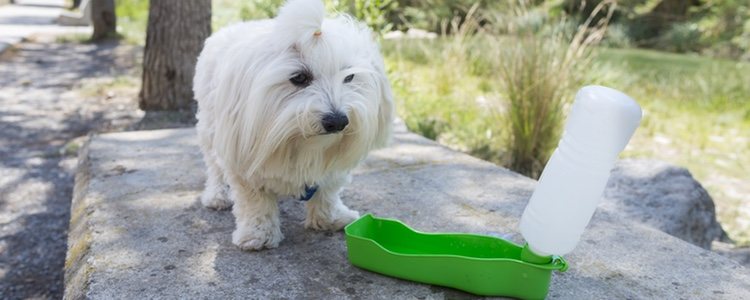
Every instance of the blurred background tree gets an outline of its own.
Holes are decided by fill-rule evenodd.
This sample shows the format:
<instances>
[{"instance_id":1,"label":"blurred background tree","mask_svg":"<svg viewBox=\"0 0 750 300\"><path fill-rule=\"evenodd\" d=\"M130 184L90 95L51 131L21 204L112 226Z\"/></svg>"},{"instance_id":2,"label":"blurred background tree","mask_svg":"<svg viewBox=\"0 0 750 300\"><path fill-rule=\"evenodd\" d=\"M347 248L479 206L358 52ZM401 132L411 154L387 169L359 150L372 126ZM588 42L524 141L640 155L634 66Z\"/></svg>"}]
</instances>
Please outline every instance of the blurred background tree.
<instances>
[{"instance_id":1,"label":"blurred background tree","mask_svg":"<svg viewBox=\"0 0 750 300\"><path fill-rule=\"evenodd\" d=\"M613 19L613 25L618 26L618 30L624 31L623 37L629 39L630 45L681 53L692 52L733 59L748 59L750 28L750 3L746 0L620 0L617 11ZM581 0L565 0L563 6L565 12L582 18L590 12L591 4L580 10ZM588 1L596 3L601 1Z\"/></svg>"},{"instance_id":2,"label":"blurred background tree","mask_svg":"<svg viewBox=\"0 0 750 300\"><path fill-rule=\"evenodd\" d=\"M188 110L194 106L192 84L197 57L203 46L204 40L211 34L211 0L152 0L150 2L143 62L143 72L139 106L144 110Z\"/></svg>"},{"instance_id":3,"label":"blurred background tree","mask_svg":"<svg viewBox=\"0 0 750 300\"><path fill-rule=\"evenodd\" d=\"M93 28L93 32L91 38L92 41L96 41L108 38L115 37L116 35L117 20L115 12L115 0L91 0L91 16Z\"/></svg>"}]
</instances>

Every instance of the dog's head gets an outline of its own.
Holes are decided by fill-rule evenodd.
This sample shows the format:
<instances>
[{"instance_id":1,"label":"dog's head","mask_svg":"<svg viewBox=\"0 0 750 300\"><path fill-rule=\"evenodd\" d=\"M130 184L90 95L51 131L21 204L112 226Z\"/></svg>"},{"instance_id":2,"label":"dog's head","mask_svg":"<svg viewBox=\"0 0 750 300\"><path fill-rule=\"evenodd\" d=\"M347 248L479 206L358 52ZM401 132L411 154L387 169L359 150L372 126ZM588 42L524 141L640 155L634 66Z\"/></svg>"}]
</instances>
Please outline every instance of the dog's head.
<instances>
[{"instance_id":1,"label":"dog's head","mask_svg":"<svg viewBox=\"0 0 750 300\"><path fill-rule=\"evenodd\" d=\"M369 150L385 145L390 135L393 112L392 96L380 53L371 30L347 16L325 18L325 8L320 0L290 0L281 9L276 18L262 22L252 34L253 38L228 51L233 76L220 84L226 87L218 89L226 94L218 97L233 98L236 106L227 108L241 114L223 121L238 129L237 150L241 156L252 156L248 171L254 171L259 161L274 154L283 156L300 155L292 151L326 152L351 166L363 158Z\"/></svg>"}]
</instances>

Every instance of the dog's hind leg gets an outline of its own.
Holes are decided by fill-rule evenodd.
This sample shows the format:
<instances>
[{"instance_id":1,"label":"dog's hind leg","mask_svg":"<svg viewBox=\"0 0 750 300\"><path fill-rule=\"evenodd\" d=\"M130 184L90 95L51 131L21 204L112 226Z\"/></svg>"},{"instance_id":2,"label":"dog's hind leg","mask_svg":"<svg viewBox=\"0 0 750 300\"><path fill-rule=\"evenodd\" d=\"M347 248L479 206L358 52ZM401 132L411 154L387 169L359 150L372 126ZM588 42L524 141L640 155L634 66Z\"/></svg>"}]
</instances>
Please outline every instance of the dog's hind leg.
<instances>
[{"instance_id":1,"label":"dog's hind leg","mask_svg":"<svg viewBox=\"0 0 750 300\"><path fill-rule=\"evenodd\" d=\"M263 248L276 248L284 237L280 229L280 224L278 202L277 197L273 194L249 187L245 182L235 176L230 182L234 204L232 211L235 217L236 228L232 235L232 242L243 250L259 250Z\"/></svg>"},{"instance_id":2,"label":"dog's hind leg","mask_svg":"<svg viewBox=\"0 0 750 300\"><path fill-rule=\"evenodd\" d=\"M359 213L348 208L341 200L339 194L342 187L348 180L348 174L334 179L321 183L315 195L306 203L307 213L304 223L306 228L317 230L339 230L359 217Z\"/></svg>"},{"instance_id":3,"label":"dog's hind leg","mask_svg":"<svg viewBox=\"0 0 750 300\"><path fill-rule=\"evenodd\" d=\"M219 210L227 209L232 206L232 203L229 192L229 186L224 179L224 176L222 171L212 154L204 154L204 158L207 168L207 177L204 189L201 198L201 203L206 207Z\"/></svg>"},{"instance_id":4,"label":"dog's hind leg","mask_svg":"<svg viewBox=\"0 0 750 300\"><path fill-rule=\"evenodd\" d=\"M202 120L200 120L196 126L198 130L199 143L203 156L204 162L206 166L206 173L207 177L202 195L200 197L201 203L206 207L219 210L230 208L232 203L229 193L229 188L224 177L223 171L218 162L211 145L212 136L208 133L210 132L206 127L212 125Z\"/></svg>"}]
</instances>

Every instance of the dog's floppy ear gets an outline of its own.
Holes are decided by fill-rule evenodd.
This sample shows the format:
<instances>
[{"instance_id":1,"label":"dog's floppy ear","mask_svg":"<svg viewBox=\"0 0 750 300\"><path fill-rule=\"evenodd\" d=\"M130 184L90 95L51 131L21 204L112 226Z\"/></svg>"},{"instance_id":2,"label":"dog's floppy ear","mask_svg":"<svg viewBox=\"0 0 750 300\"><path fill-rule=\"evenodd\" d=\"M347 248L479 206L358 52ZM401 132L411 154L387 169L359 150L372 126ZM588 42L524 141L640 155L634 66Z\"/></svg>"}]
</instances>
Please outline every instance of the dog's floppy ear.
<instances>
[{"instance_id":1,"label":"dog's floppy ear","mask_svg":"<svg viewBox=\"0 0 750 300\"><path fill-rule=\"evenodd\" d=\"M375 147L378 148L386 146L390 139L392 132L392 127L394 115L395 114L394 109L393 97L390 85L385 72L382 60L379 57L372 63L377 71L377 80L379 88L380 99L378 116L378 132L375 141Z\"/></svg>"},{"instance_id":2,"label":"dog's floppy ear","mask_svg":"<svg viewBox=\"0 0 750 300\"><path fill-rule=\"evenodd\" d=\"M325 6L321 0L289 0L281 8L275 20L276 28L280 38L286 38L288 43L303 42L313 38L316 33L319 35L325 15Z\"/></svg>"},{"instance_id":3,"label":"dog's floppy ear","mask_svg":"<svg viewBox=\"0 0 750 300\"><path fill-rule=\"evenodd\" d=\"M267 113L266 102L256 100L265 97L264 91L270 83L255 75L260 74L266 74L267 62L272 60L272 56L265 51L260 44L252 44L248 47L235 47L226 54L234 59L223 60L218 63L215 81L217 85L213 97L215 130L213 148L228 163L225 167L232 170L238 174L253 174L258 166L258 162L262 162L269 154L266 148L267 144L264 138Z\"/></svg>"}]
</instances>

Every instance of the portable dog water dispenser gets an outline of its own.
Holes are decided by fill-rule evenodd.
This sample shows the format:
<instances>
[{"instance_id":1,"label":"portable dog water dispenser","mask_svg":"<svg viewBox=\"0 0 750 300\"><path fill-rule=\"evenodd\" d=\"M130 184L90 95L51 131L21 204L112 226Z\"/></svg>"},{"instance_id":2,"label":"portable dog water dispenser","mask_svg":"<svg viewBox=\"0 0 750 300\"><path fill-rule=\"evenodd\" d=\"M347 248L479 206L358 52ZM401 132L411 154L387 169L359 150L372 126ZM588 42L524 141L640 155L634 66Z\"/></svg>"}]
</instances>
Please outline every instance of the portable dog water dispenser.
<instances>
[{"instance_id":1,"label":"portable dog water dispenser","mask_svg":"<svg viewBox=\"0 0 750 300\"><path fill-rule=\"evenodd\" d=\"M546 166L520 221L520 231L527 243L523 246L496 237L456 233L424 233L413 230L397 220L378 218L368 214L348 225L345 229L349 260L356 266L390 276L459 289L480 295L505 296L528 299L541 299L547 296L552 270L566 271L567 263L561 256L573 250L590 220L600 199L615 161L630 139L641 119L641 109L630 97L616 90L600 86L586 86L578 92L565 126L564 134Z\"/></svg>"}]
</instances>

